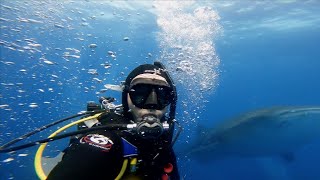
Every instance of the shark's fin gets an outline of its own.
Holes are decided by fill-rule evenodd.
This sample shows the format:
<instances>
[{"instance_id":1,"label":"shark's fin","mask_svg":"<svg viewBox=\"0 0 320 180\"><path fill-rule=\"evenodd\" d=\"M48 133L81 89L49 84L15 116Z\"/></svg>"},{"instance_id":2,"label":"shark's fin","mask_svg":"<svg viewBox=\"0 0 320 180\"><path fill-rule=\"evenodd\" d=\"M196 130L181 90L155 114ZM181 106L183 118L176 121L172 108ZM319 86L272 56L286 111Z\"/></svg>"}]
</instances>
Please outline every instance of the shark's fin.
<instances>
[{"instance_id":1,"label":"shark's fin","mask_svg":"<svg viewBox=\"0 0 320 180\"><path fill-rule=\"evenodd\" d=\"M46 157L42 157L42 160L41 158L43 170L46 175L48 175L55 166L61 161L64 154L64 152L60 152L57 156L50 158Z\"/></svg>"},{"instance_id":2,"label":"shark's fin","mask_svg":"<svg viewBox=\"0 0 320 180\"><path fill-rule=\"evenodd\" d=\"M288 153L283 153L282 152L281 157L285 162L290 163L294 161L295 160L295 156L293 152L286 152Z\"/></svg>"}]
</instances>

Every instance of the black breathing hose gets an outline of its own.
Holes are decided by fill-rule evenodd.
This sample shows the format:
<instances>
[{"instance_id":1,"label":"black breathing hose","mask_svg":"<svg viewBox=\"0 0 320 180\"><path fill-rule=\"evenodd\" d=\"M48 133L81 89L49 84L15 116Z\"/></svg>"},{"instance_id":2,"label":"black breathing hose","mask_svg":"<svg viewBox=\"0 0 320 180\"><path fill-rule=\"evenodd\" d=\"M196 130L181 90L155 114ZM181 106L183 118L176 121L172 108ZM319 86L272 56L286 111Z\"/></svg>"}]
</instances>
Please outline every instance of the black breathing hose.
<instances>
[{"instance_id":1,"label":"black breathing hose","mask_svg":"<svg viewBox=\"0 0 320 180\"><path fill-rule=\"evenodd\" d=\"M4 149L32 135L42 131L50 127L63 122L67 120L75 118L81 116L89 114L95 114L101 112L105 111L104 110L100 110L98 111L88 111L74 115L67 117L51 123L36 129L33 131L25 134L19 137L14 139L15 140L10 141L7 143L1 146L0 145L0 150ZM0 152L1 154L1 150Z\"/></svg>"},{"instance_id":2,"label":"black breathing hose","mask_svg":"<svg viewBox=\"0 0 320 180\"><path fill-rule=\"evenodd\" d=\"M128 129L128 124L114 124L112 125L105 125L96 127L92 127L87 129L84 129L72 132L66 133L52 137L53 138L48 138L32 142L18 146L13 147L9 148L3 148L3 145L0 149L0 153L5 153L14 151L30 147L43 143L50 142L64 138L72 136L89 132L97 130L124 130Z\"/></svg>"}]
</instances>

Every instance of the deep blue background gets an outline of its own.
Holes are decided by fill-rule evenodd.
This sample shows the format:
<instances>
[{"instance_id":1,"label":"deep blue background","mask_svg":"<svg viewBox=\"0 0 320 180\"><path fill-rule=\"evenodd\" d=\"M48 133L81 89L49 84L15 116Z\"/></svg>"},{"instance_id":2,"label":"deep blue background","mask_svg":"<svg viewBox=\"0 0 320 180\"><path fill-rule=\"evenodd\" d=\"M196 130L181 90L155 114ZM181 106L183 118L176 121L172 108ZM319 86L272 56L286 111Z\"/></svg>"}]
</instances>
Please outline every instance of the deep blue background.
<instances>
[{"instance_id":1,"label":"deep blue background","mask_svg":"<svg viewBox=\"0 0 320 180\"><path fill-rule=\"evenodd\" d=\"M24 2L1 1L0 18L1 32L0 59L0 105L9 105L0 109L0 145L37 127L84 110L86 102L90 100L96 101L100 94L96 94L106 84L118 84L124 80L129 71L139 64L152 62L160 58L161 50L157 34L160 30L156 22L157 18L151 3L139 3L119 2L105 3L89 1L82 1L59 3L49 1L43 2L32 1ZM315 1L294 2L296 1L278 2L225 1L218 3L195 3L193 7L208 6L214 8L221 17L220 21L223 31L220 36L214 38L214 46L220 59L218 85L212 93L205 94L205 107L194 111L192 104L186 109L195 121L185 120L185 115L181 100L188 100L189 95L182 83L177 83L180 98L177 111L177 119L182 121L185 129L175 147L178 149L196 138L197 125L211 127L219 122L243 112L276 105L319 105L320 55L319 51L320 33L320 4ZM296 157L294 162L286 163L279 158L235 159L228 159L211 162L199 162L192 158L178 154L181 176L190 179L320 179L318 170L320 159L319 152L320 148L319 141L295 151ZM33 147L13 154L0 154L0 179L36 179L33 166L33 156L37 147ZM36 42L43 45L38 49L42 52L18 51L28 44L24 39L34 38ZM75 48L81 51L78 59L70 57L68 62L62 58L65 48ZM66 141L53 142L45 153L51 155L62 149ZM47 136L57 128L52 128L28 139L28 141ZM108 95L115 96L121 104L119 92L107 91ZM42 23L21 22L22 18L38 20ZM44 64L41 56L57 64L54 65ZM108 51L116 52L116 61L107 55ZM99 75L88 74L88 69L97 69ZM87 46L93 43L98 44L97 48L91 49ZM30 108L29 103L38 103L38 108ZM109 63L111 68L105 69L101 64ZM10 157L15 159L7 163L2 161ZM103 82L99 83L92 78L99 78ZM55 24L63 25L65 28L57 28ZM129 41L123 41L123 37L130 37ZM13 65L6 65L8 61L16 63ZM16 156L27 153L26 157ZM13 46L16 50L7 49ZM19 72L23 68L27 72ZM44 104L45 100L51 104ZM37 90L42 88L44 92ZM152 57L147 56L151 53Z\"/></svg>"}]
</instances>

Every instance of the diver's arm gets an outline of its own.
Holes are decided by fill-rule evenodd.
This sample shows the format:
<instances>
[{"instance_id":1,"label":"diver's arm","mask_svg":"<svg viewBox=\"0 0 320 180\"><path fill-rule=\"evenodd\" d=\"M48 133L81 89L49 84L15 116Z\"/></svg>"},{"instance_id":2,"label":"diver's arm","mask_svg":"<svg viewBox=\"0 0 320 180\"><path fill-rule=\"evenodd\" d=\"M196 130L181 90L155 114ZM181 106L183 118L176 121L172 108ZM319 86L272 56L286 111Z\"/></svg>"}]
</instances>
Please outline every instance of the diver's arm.
<instances>
[{"instance_id":1,"label":"diver's arm","mask_svg":"<svg viewBox=\"0 0 320 180\"><path fill-rule=\"evenodd\" d=\"M94 132L87 134L82 137L76 142L72 143L64 155L62 161L58 163L50 173L47 179L50 180L78 179L114 179L118 174L121 168L123 160L122 153L121 139L115 134L109 132L101 131L99 132Z\"/></svg>"}]
</instances>

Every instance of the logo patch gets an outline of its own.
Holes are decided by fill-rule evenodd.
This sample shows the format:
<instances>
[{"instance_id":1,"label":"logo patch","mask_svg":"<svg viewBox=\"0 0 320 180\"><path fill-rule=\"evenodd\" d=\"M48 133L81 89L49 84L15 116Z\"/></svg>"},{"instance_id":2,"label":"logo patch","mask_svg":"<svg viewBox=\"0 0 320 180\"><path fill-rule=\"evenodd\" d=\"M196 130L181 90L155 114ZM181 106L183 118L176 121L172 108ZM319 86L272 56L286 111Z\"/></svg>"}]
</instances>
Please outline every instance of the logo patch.
<instances>
[{"instance_id":1,"label":"logo patch","mask_svg":"<svg viewBox=\"0 0 320 180\"><path fill-rule=\"evenodd\" d=\"M148 70L143 71L146 73L156 74L157 75L161 75L161 71L165 71L163 69L159 68L160 69Z\"/></svg>"},{"instance_id":2,"label":"logo patch","mask_svg":"<svg viewBox=\"0 0 320 180\"><path fill-rule=\"evenodd\" d=\"M92 146L102 149L104 151L108 152L111 148L113 144L114 144L112 140L107 137L104 136L99 134L88 134L80 139L80 143L84 144L86 143Z\"/></svg>"}]
</instances>

